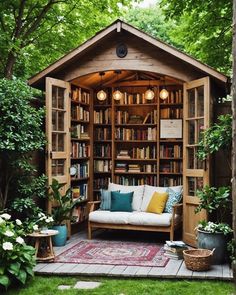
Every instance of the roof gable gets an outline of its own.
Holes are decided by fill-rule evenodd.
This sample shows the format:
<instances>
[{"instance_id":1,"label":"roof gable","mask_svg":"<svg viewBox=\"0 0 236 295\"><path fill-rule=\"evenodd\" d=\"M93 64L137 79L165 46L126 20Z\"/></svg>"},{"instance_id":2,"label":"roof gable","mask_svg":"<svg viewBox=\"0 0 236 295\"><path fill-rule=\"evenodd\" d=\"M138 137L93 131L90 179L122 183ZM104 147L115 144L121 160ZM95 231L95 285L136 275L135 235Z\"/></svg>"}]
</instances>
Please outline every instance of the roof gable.
<instances>
[{"instance_id":1,"label":"roof gable","mask_svg":"<svg viewBox=\"0 0 236 295\"><path fill-rule=\"evenodd\" d=\"M29 79L29 85L38 87L36 86L47 76L51 76L54 72L58 72L64 67L68 64L73 63L74 60L79 58L81 54L82 54L109 36L113 33L118 33L124 30L132 34L158 48L170 54L177 59L189 64L194 68L203 72L207 75L211 76L221 82L226 83L228 79L225 75L221 73L209 66L199 61L187 54L182 52L170 45L165 43L164 42L149 35L118 19L113 23L111 25L100 31L81 45L70 52L46 68Z\"/></svg>"}]
</instances>

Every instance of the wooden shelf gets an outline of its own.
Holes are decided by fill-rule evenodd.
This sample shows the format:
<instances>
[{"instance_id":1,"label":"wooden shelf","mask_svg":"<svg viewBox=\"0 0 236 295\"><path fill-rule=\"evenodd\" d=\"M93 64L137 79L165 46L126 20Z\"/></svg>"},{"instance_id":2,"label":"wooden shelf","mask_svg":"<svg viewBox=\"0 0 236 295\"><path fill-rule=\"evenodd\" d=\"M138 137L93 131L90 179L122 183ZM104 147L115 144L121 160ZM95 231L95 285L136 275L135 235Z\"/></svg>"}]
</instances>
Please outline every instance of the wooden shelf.
<instances>
[{"instance_id":1,"label":"wooden shelf","mask_svg":"<svg viewBox=\"0 0 236 295\"><path fill-rule=\"evenodd\" d=\"M183 107L183 103L160 103L160 106L161 108L166 107L177 107L182 108Z\"/></svg>"},{"instance_id":2,"label":"wooden shelf","mask_svg":"<svg viewBox=\"0 0 236 295\"><path fill-rule=\"evenodd\" d=\"M174 143L179 144L183 143L183 139L160 139L159 143L160 141L161 145L162 143L171 144L176 144Z\"/></svg>"},{"instance_id":3,"label":"wooden shelf","mask_svg":"<svg viewBox=\"0 0 236 295\"><path fill-rule=\"evenodd\" d=\"M159 172L160 175L182 175L182 173L170 172Z\"/></svg>"},{"instance_id":4,"label":"wooden shelf","mask_svg":"<svg viewBox=\"0 0 236 295\"><path fill-rule=\"evenodd\" d=\"M155 162L158 160L156 159L142 159L130 158L131 159L122 158L124 159L118 158L113 159L116 161L129 161L133 162L131 161L138 162Z\"/></svg>"},{"instance_id":5,"label":"wooden shelf","mask_svg":"<svg viewBox=\"0 0 236 295\"><path fill-rule=\"evenodd\" d=\"M106 124L102 123L94 123L94 126L97 127L111 127L111 123Z\"/></svg>"},{"instance_id":6,"label":"wooden shelf","mask_svg":"<svg viewBox=\"0 0 236 295\"><path fill-rule=\"evenodd\" d=\"M168 160L177 161L182 161L183 159L184 158L180 158L172 157L174 158L168 157L164 157L160 158L160 160L164 160L164 161Z\"/></svg>"},{"instance_id":7,"label":"wooden shelf","mask_svg":"<svg viewBox=\"0 0 236 295\"><path fill-rule=\"evenodd\" d=\"M110 104L94 104L94 108L110 108L113 106Z\"/></svg>"},{"instance_id":8,"label":"wooden shelf","mask_svg":"<svg viewBox=\"0 0 236 295\"><path fill-rule=\"evenodd\" d=\"M79 178L72 178L71 176L71 181L76 182L85 181L89 180L89 177Z\"/></svg>"},{"instance_id":9,"label":"wooden shelf","mask_svg":"<svg viewBox=\"0 0 236 295\"><path fill-rule=\"evenodd\" d=\"M71 119L71 123L85 124L89 124L91 122L82 120L75 119Z\"/></svg>"},{"instance_id":10,"label":"wooden shelf","mask_svg":"<svg viewBox=\"0 0 236 295\"><path fill-rule=\"evenodd\" d=\"M90 138L71 138L71 141L90 141Z\"/></svg>"},{"instance_id":11,"label":"wooden shelf","mask_svg":"<svg viewBox=\"0 0 236 295\"><path fill-rule=\"evenodd\" d=\"M105 143L112 142L112 140L94 140L95 143Z\"/></svg>"},{"instance_id":12,"label":"wooden shelf","mask_svg":"<svg viewBox=\"0 0 236 295\"><path fill-rule=\"evenodd\" d=\"M156 143L156 140L127 140L129 141L123 140L115 140L116 143L141 143L145 144L152 143Z\"/></svg>"},{"instance_id":13,"label":"wooden shelf","mask_svg":"<svg viewBox=\"0 0 236 295\"><path fill-rule=\"evenodd\" d=\"M143 128L148 127L155 127L158 125L155 123L146 123L142 124L144 123L135 124L131 123L126 123L128 124L115 124L116 127L129 127L127 126L134 127L145 127Z\"/></svg>"},{"instance_id":14,"label":"wooden shelf","mask_svg":"<svg viewBox=\"0 0 236 295\"><path fill-rule=\"evenodd\" d=\"M111 157L100 157L94 156L93 159L96 160L110 160L113 158Z\"/></svg>"},{"instance_id":15,"label":"wooden shelf","mask_svg":"<svg viewBox=\"0 0 236 295\"><path fill-rule=\"evenodd\" d=\"M83 161L88 160L91 158L89 157L81 157L77 158L71 158L72 161L81 160Z\"/></svg>"},{"instance_id":16,"label":"wooden shelf","mask_svg":"<svg viewBox=\"0 0 236 295\"><path fill-rule=\"evenodd\" d=\"M104 171L94 171L94 174L111 174L111 171L106 172Z\"/></svg>"},{"instance_id":17,"label":"wooden shelf","mask_svg":"<svg viewBox=\"0 0 236 295\"><path fill-rule=\"evenodd\" d=\"M124 174L125 175L157 175L157 172L116 172L116 171L113 173L119 175L117 174L122 175Z\"/></svg>"}]
</instances>

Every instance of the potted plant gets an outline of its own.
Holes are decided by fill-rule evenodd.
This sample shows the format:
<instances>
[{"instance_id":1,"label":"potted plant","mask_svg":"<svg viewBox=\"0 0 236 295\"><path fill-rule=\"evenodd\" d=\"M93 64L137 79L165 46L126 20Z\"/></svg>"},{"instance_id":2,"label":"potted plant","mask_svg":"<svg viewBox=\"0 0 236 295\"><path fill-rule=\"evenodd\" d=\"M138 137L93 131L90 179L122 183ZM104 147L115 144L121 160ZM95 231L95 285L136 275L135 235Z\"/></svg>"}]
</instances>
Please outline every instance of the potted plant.
<instances>
[{"instance_id":1,"label":"potted plant","mask_svg":"<svg viewBox=\"0 0 236 295\"><path fill-rule=\"evenodd\" d=\"M226 223L224 222L228 211L231 206L231 203L229 199L230 195L230 187L221 187L217 188L208 186L205 186L202 190L198 190L197 194L200 200L200 205L196 208L195 213L199 212L204 208L210 216L214 218L214 222L204 220L200 222L197 228L198 234L197 241L198 239L198 247L212 250L215 248L213 259L213 264L219 264L224 263L227 256L227 237L232 231L231 227Z\"/></svg>"},{"instance_id":2,"label":"potted plant","mask_svg":"<svg viewBox=\"0 0 236 295\"><path fill-rule=\"evenodd\" d=\"M50 187L49 197L52 201L56 201L57 205L56 206L52 208L52 217L54 221L53 229L57 230L59 232L55 237L54 235L52 239L55 246L64 246L66 242L67 236L67 231L66 220L70 220L71 216L72 209L76 206L80 199L76 199L74 202L72 198L71 190L70 188L66 191L64 195L61 194L61 189L64 185L65 184L61 184L55 179L53 179L51 184Z\"/></svg>"}]
</instances>

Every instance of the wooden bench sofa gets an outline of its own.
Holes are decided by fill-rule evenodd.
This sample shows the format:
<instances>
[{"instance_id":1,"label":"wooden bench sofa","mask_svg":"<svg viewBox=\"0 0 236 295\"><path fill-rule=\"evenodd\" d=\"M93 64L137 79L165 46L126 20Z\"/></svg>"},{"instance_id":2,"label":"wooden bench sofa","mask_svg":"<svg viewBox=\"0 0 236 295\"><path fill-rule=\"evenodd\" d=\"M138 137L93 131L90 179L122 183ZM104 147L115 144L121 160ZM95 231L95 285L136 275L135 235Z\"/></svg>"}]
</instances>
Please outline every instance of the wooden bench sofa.
<instances>
[{"instance_id":1,"label":"wooden bench sofa","mask_svg":"<svg viewBox=\"0 0 236 295\"><path fill-rule=\"evenodd\" d=\"M182 204L178 203L174 204L172 208L172 212L159 214L145 212L151 198L154 192L168 192L169 188L157 187L147 185L139 186L124 186L111 183L110 182L108 190L113 191L120 190L121 193L134 191L132 207L133 207L133 212L113 212L106 210L95 210L100 201L89 202L88 234L88 239L92 239L92 231L97 228L106 229L113 229L136 230L142 231L165 232L170 234L170 240L174 240L174 233L177 228L181 227L182 223ZM175 187L171 187L171 190L175 190L182 194L182 186L177 186Z\"/></svg>"}]
</instances>

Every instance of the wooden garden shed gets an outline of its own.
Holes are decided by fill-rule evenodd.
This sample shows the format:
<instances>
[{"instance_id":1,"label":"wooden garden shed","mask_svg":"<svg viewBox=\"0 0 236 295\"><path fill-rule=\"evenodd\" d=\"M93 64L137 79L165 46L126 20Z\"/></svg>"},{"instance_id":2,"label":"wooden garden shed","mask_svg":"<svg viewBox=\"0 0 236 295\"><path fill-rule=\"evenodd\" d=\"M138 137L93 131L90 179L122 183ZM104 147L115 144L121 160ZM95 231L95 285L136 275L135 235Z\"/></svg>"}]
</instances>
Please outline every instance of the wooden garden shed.
<instances>
[{"instance_id":1,"label":"wooden garden shed","mask_svg":"<svg viewBox=\"0 0 236 295\"><path fill-rule=\"evenodd\" d=\"M129 185L147 184L157 186L168 186L183 185L184 220L183 225L183 238L188 244L195 245L194 229L199 219L204 219L204 213L196 215L194 211L198 203L195 191L206 184L216 184L221 182L224 173L209 160L203 163L196 158L197 145L201 131L209 126L218 113L226 111L220 99L227 94L228 78L223 74L169 45L137 29L121 20L117 20L75 49L60 59L29 79L29 85L46 92L46 132L48 141L46 161L46 170L50 183L53 177L57 179L67 187L72 187L73 196L81 198L81 205L74 215L74 225L82 222L86 217L86 205L88 201L99 197L99 188L106 188L109 181Z\"/></svg>"}]
</instances>

